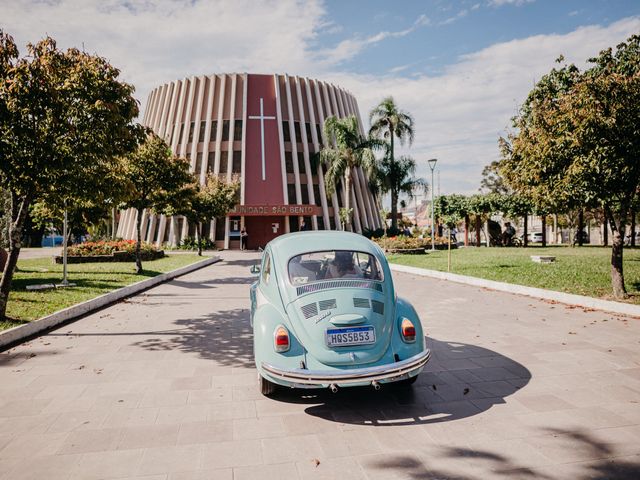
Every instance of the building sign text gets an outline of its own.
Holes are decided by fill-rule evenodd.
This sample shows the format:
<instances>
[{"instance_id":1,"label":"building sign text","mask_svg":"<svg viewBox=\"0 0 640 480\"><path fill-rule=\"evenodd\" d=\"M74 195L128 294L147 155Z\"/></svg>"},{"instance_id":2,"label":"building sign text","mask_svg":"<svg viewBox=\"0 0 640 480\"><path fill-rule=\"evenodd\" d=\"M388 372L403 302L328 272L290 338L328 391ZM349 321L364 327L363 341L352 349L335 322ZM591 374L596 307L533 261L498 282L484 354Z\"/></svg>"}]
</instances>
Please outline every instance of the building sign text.
<instances>
[{"instance_id":1,"label":"building sign text","mask_svg":"<svg viewBox=\"0 0 640 480\"><path fill-rule=\"evenodd\" d=\"M301 216L322 215L322 207L311 205L237 205L229 212L228 216Z\"/></svg>"}]
</instances>

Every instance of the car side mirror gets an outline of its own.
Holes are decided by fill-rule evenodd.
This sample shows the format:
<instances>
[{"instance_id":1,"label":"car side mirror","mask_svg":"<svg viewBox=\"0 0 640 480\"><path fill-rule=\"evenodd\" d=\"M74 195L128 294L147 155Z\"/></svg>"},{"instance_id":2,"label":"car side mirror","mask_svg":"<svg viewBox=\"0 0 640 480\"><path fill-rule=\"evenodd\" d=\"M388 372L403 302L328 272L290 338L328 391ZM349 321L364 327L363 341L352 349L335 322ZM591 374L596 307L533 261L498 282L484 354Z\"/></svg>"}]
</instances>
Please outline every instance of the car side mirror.
<instances>
[{"instance_id":1,"label":"car side mirror","mask_svg":"<svg viewBox=\"0 0 640 480\"><path fill-rule=\"evenodd\" d=\"M259 275L261 270L261 268L257 265L252 265L250 268L250 273L253 275Z\"/></svg>"}]
</instances>

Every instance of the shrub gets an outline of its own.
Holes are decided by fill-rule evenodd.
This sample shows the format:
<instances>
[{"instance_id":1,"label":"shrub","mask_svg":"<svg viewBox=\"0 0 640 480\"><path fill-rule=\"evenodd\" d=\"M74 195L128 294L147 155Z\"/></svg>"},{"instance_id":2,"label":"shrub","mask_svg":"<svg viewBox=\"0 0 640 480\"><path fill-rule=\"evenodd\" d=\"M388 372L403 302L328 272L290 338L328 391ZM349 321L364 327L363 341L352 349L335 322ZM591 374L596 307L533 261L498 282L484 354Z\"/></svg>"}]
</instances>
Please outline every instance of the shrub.
<instances>
[{"instance_id":1,"label":"shrub","mask_svg":"<svg viewBox=\"0 0 640 480\"><path fill-rule=\"evenodd\" d=\"M373 238L371 239L384 249L408 249L431 248L431 239L428 237L422 238L406 236L401 236L383 237L385 236L378 238ZM448 245L447 239L444 237L436 237L435 240L436 247L442 247ZM456 248L454 244L452 244L452 248Z\"/></svg>"},{"instance_id":2,"label":"shrub","mask_svg":"<svg viewBox=\"0 0 640 480\"><path fill-rule=\"evenodd\" d=\"M184 238L179 244L178 248L182 250L198 250L198 242L195 237L189 237ZM200 239L200 243L203 250L212 250L216 248L214 244L208 237L204 237Z\"/></svg>"},{"instance_id":3,"label":"shrub","mask_svg":"<svg viewBox=\"0 0 640 480\"><path fill-rule=\"evenodd\" d=\"M135 255L136 242L133 240L119 240L117 241L106 241L88 242L69 247L68 251L68 255L73 256L92 256L111 255L116 252L125 252L133 256ZM160 251L154 245L142 242L141 245L141 254L145 257L158 258Z\"/></svg>"},{"instance_id":4,"label":"shrub","mask_svg":"<svg viewBox=\"0 0 640 480\"><path fill-rule=\"evenodd\" d=\"M385 230L382 228L372 229L364 228L362 235L370 239L380 238L385 236ZM392 237L398 235L402 233L401 229L397 228L388 227L386 231L386 236Z\"/></svg>"}]
</instances>

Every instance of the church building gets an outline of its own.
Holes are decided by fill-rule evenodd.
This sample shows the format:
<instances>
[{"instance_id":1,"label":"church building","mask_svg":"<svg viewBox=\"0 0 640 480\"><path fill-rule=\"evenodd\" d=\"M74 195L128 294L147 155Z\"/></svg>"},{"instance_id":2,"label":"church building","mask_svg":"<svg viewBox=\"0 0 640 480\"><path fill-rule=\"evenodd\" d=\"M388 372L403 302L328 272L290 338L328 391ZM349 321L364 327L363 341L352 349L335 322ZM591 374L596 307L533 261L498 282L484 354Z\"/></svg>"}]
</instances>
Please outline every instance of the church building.
<instances>
[{"instance_id":1,"label":"church building","mask_svg":"<svg viewBox=\"0 0 640 480\"><path fill-rule=\"evenodd\" d=\"M313 157L329 139L324 138L323 123L328 116L343 118L355 114L364 133L356 99L344 89L318 80L293 76L238 73L185 78L163 85L150 92L143 120L143 124L165 139L175 154L190 160L192 170L203 183L207 175L212 174L240 183L239 202L226 218L215 219L203 229L219 248L239 248L240 231L243 226L248 234L248 249L263 246L278 235L302 229L340 229L339 211L345 204L345 187L340 184L332 196L326 194L324 182L325 168ZM176 245L187 236L195 236L195 225L191 225L182 217L170 217L144 212L142 222L143 239L150 243ZM376 198L371 194L365 173L358 168L353 174L351 206L354 210L353 229L357 232L381 227ZM135 238L136 211L121 212L117 235L123 238Z\"/></svg>"}]
</instances>

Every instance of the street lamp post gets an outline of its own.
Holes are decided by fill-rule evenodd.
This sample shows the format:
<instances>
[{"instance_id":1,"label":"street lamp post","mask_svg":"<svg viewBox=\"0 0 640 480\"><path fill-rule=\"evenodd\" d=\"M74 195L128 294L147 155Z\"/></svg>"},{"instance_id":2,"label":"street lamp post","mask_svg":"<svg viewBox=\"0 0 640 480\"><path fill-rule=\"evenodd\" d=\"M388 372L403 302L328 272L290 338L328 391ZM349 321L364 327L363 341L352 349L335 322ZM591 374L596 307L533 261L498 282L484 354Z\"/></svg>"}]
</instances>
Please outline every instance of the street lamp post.
<instances>
[{"instance_id":1,"label":"street lamp post","mask_svg":"<svg viewBox=\"0 0 640 480\"><path fill-rule=\"evenodd\" d=\"M434 172L437 161L438 160L434 158L427 161L431 170L431 242L432 246L431 250L434 251L435 249L435 226L434 203Z\"/></svg>"}]
</instances>

